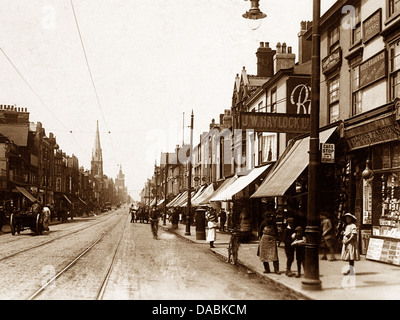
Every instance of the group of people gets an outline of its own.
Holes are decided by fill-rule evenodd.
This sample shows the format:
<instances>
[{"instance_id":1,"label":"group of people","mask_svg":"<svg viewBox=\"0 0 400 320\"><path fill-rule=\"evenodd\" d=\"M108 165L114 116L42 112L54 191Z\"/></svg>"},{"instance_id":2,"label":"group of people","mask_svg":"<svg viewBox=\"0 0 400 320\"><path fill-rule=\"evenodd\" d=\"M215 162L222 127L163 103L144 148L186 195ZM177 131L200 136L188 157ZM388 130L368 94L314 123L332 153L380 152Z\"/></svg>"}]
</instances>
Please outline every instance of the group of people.
<instances>
[{"instance_id":1,"label":"group of people","mask_svg":"<svg viewBox=\"0 0 400 320\"><path fill-rule=\"evenodd\" d=\"M290 216L287 220L287 225L282 234L286 259L286 270L285 274L289 277L294 276L298 278L301 277L301 271L302 265L304 271L305 251L306 239L303 227L294 225L294 219ZM277 248L278 236L278 231L272 211L268 211L264 214L264 218L259 229L259 245L257 253L264 267L264 273L271 273L269 262L272 262L275 274L280 274L279 267L279 261ZM346 213L343 217L346 223L346 226L342 236L342 243L341 260L349 262L349 268L342 273L345 275L354 274L354 261L359 259L357 236L356 217L350 213ZM335 232L332 223L328 217L327 212L321 213L321 239L322 259L327 261L327 252L329 251L331 256L329 261L335 261ZM297 273L292 273L291 268L296 257Z\"/></svg>"}]
</instances>

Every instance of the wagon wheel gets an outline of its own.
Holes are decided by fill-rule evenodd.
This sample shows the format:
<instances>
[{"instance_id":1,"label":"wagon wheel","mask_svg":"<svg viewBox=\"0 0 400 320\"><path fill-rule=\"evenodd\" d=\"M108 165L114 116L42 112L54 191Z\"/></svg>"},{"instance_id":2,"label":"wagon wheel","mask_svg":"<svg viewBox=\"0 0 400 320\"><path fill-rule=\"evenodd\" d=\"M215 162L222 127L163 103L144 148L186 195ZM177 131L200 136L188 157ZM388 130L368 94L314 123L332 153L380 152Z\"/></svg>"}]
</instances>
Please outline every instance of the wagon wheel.
<instances>
[{"instance_id":1,"label":"wagon wheel","mask_svg":"<svg viewBox=\"0 0 400 320\"><path fill-rule=\"evenodd\" d=\"M10 226L12 235L15 235L16 227L15 223L15 219L14 214L11 214L10 219Z\"/></svg>"},{"instance_id":2,"label":"wagon wheel","mask_svg":"<svg viewBox=\"0 0 400 320\"><path fill-rule=\"evenodd\" d=\"M39 212L36 217L36 221L35 230L36 235L41 235L43 230L41 215Z\"/></svg>"}]
</instances>

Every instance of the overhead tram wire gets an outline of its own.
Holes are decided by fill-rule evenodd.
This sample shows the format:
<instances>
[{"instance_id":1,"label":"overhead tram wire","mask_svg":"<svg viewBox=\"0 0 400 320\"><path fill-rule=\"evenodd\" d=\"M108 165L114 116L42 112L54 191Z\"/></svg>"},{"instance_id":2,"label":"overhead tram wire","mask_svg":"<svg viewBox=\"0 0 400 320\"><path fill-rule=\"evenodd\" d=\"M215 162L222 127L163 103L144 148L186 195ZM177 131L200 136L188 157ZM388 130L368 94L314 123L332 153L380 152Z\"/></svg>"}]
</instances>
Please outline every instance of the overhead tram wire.
<instances>
[{"instance_id":1,"label":"overhead tram wire","mask_svg":"<svg viewBox=\"0 0 400 320\"><path fill-rule=\"evenodd\" d=\"M113 155L114 159L117 163L120 163L116 160L115 156L115 153L113 143L111 137L111 131L110 131L105 118L100 100L98 94L89 62L84 43L82 35L80 29L75 9L73 2L73 0L70 0L70 2L73 13L74 18L78 33L83 52L85 59L86 65L88 70L95 95L102 117L107 129L110 140Z\"/></svg>"},{"instance_id":2,"label":"overhead tram wire","mask_svg":"<svg viewBox=\"0 0 400 320\"><path fill-rule=\"evenodd\" d=\"M41 103L50 113L53 116L55 120L59 122L66 131L67 132L71 133L74 140L77 145L80 149L82 152L83 150L82 148L73 134L72 131L67 128L61 120L59 120L53 112L33 88L19 70L10 58L6 53L3 48L0 48L1 51L7 60L18 74L24 82L29 88Z\"/></svg>"}]
</instances>

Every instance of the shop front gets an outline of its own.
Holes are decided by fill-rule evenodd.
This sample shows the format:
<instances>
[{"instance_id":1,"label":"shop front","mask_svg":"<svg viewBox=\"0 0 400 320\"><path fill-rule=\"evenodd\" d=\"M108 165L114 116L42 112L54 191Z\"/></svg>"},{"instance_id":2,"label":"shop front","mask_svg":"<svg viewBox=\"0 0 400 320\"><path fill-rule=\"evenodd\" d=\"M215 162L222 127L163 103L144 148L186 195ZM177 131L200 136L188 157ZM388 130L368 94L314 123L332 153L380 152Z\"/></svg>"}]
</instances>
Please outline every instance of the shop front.
<instances>
[{"instance_id":1,"label":"shop front","mask_svg":"<svg viewBox=\"0 0 400 320\"><path fill-rule=\"evenodd\" d=\"M278 230L282 231L285 226L288 217L292 217L295 221L295 225L305 227L307 222L308 181L309 147L310 139L309 135L303 135L292 140L284 152L273 167L261 185L251 197L252 199L261 198L261 204L273 202L275 205L276 219ZM338 215L340 215L345 206L340 199L348 197L340 197L344 189L342 185L343 177L342 163L345 154L344 141L340 136L340 131L337 124L321 128L319 136L321 147L321 161L320 170L318 206L321 212L326 211L333 222L336 225Z\"/></svg>"},{"instance_id":2,"label":"shop front","mask_svg":"<svg viewBox=\"0 0 400 320\"><path fill-rule=\"evenodd\" d=\"M360 237L360 249L362 254L366 254L367 259L393 264L400 265L400 138L400 129L395 104L389 104L375 110L365 117L363 121L356 124L354 120L346 124L345 134L352 158L355 180L355 213L359 221Z\"/></svg>"}]
</instances>

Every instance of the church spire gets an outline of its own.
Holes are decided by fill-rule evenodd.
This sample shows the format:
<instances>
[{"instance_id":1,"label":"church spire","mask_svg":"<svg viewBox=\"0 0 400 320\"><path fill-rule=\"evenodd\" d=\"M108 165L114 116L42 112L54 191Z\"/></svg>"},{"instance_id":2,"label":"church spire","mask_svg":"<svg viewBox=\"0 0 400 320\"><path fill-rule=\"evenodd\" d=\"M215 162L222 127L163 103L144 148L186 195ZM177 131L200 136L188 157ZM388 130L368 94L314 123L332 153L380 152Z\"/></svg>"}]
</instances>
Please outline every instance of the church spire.
<instances>
[{"instance_id":1,"label":"church spire","mask_svg":"<svg viewBox=\"0 0 400 320\"><path fill-rule=\"evenodd\" d=\"M94 176L98 176L102 179L103 171L103 166L102 151L100 142L99 125L97 120L97 126L95 140L94 147L92 151L91 171Z\"/></svg>"}]
</instances>

